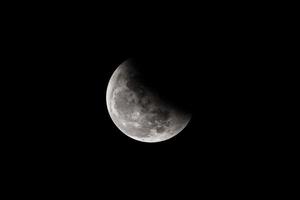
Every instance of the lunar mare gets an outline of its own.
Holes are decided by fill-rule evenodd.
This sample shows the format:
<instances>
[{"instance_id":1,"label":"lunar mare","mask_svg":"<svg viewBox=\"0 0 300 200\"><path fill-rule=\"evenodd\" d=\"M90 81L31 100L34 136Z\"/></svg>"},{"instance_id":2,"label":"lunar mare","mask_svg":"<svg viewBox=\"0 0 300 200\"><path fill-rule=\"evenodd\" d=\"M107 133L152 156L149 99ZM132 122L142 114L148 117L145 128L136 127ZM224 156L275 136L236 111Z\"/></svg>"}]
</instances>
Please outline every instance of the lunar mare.
<instances>
[{"instance_id":1,"label":"lunar mare","mask_svg":"<svg viewBox=\"0 0 300 200\"><path fill-rule=\"evenodd\" d=\"M131 64L130 60L127 60L116 69L109 81L106 94L106 101L109 114L116 126L126 135L136 140L144 142L160 142L171 138L183 130L191 119L191 114L180 111L173 106L171 106L162 99L153 91L148 88L139 81L139 73Z\"/></svg>"}]
</instances>

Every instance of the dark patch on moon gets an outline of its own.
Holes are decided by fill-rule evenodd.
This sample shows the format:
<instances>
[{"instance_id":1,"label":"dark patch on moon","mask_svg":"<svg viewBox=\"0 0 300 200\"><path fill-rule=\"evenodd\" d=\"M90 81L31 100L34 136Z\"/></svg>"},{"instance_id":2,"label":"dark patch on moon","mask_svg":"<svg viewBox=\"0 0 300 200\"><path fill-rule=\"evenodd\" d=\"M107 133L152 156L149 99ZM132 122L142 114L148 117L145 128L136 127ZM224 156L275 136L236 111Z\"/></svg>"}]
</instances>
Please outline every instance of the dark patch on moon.
<instances>
[{"instance_id":1,"label":"dark patch on moon","mask_svg":"<svg viewBox=\"0 0 300 200\"><path fill-rule=\"evenodd\" d=\"M136 94L139 99L144 97L145 95L145 88L142 87L144 86L140 86L142 85L133 80L128 80L130 81L127 81L126 85L128 88L129 89Z\"/></svg>"},{"instance_id":2,"label":"dark patch on moon","mask_svg":"<svg viewBox=\"0 0 300 200\"><path fill-rule=\"evenodd\" d=\"M169 111L160 109L159 108L153 111L153 112L157 117L156 119L160 121L164 121L168 119L170 115L169 116Z\"/></svg>"},{"instance_id":3,"label":"dark patch on moon","mask_svg":"<svg viewBox=\"0 0 300 200\"><path fill-rule=\"evenodd\" d=\"M163 133L165 130L165 128L163 127L160 127L156 128L156 129L158 133Z\"/></svg>"}]
</instances>

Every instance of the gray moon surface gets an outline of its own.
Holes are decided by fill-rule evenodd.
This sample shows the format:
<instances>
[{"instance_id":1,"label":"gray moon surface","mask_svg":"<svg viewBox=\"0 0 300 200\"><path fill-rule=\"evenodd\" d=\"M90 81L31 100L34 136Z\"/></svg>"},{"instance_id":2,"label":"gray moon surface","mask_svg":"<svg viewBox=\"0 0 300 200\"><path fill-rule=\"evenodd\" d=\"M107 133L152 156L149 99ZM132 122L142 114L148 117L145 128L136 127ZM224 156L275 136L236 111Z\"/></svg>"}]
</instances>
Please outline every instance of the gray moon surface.
<instances>
[{"instance_id":1,"label":"gray moon surface","mask_svg":"<svg viewBox=\"0 0 300 200\"><path fill-rule=\"evenodd\" d=\"M164 141L173 137L182 131L187 125L191 118L191 114L181 111L174 106L166 102L154 91L148 88L139 81L139 73L129 60L127 60L120 65L114 72L111 77L108 84L106 94L106 103L109 114L112 120L119 130L129 137L138 141L151 143ZM155 81L155 77L153 77L153 81Z\"/></svg>"}]
</instances>

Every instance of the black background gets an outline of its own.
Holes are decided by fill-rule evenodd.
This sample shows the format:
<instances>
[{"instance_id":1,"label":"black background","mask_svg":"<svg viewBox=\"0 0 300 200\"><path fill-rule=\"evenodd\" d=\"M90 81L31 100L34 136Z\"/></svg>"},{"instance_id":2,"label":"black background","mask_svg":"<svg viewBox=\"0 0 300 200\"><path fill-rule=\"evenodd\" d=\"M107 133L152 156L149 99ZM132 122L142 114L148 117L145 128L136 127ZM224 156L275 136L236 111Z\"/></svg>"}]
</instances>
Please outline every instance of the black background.
<instances>
[{"instance_id":1,"label":"black background","mask_svg":"<svg viewBox=\"0 0 300 200\"><path fill-rule=\"evenodd\" d=\"M262 100L256 93L264 93L264 88L259 87L264 71L262 67L266 64L261 60L266 45L265 34L256 26L264 26L265 22L256 23L239 13L233 15L216 12L205 12L194 10L183 15L177 12L170 14L164 9L154 15L140 10L136 15L114 9L111 13L65 8L54 13L41 9L28 18L17 18L17 30L12 32L18 51L23 55L19 60L27 66L18 71L21 77L23 72L31 75L24 78L30 84L21 96L24 100L20 103L30 112L24 112L25 121L21 128L26 130L27 134L15 134L15 141L19 144L19 148L15 149L20 163L41 176L42 181L46 175L51 180L63 180L67 183L87 182L88 186L98 186L102 180L115 182L105 182L110 186L115 184L126 185L133 179L136 185L145 180L154 181L158 184L178 184L178 179L195 180L209 187L215 180L226 181L234 177L236 182L247 177L256 176L256 170L263 170L261 163L270 157L266 144L267 135L262 134L265 130L260 127L264 120L264 110L258 110L257 106ZM106 107L106 90L109 79L118 65L132 57L142 57L153 65L153 81L167 86L172 92L178 91L178 99L184 102L187 107L192 110L193 116L187 127L175 137L166 141L152 144L137 142L122 134L111 120ZM252 28L255 23L256 29Z\"/></svg>"}]
</instances>

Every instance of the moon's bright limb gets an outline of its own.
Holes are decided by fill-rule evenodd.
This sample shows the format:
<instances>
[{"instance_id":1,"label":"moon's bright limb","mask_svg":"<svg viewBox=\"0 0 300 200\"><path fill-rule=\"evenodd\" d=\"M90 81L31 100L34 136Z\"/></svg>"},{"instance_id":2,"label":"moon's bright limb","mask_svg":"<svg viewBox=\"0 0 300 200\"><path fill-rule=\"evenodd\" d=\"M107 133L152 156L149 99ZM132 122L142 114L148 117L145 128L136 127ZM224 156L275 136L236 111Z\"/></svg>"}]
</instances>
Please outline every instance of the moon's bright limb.
<instances>
[{"instance_id":1,"label":"moon's bright limb","mask_svg":"<svg viewBox=\"0 0 300 200\"><path fill-rule=\"evenodd\" d=\"M171 138L183 130L191 119L191 114L182 112L164 102L159 96L140 83L137 78L139 75L128 59L116 69L109 81L106 96L106 100L108 111L115 125L126 135L136 140L144 142L160 142Z\"/></svg>"}]
</instances>

